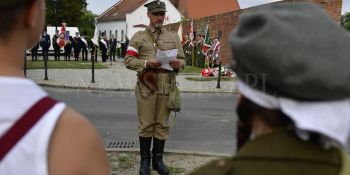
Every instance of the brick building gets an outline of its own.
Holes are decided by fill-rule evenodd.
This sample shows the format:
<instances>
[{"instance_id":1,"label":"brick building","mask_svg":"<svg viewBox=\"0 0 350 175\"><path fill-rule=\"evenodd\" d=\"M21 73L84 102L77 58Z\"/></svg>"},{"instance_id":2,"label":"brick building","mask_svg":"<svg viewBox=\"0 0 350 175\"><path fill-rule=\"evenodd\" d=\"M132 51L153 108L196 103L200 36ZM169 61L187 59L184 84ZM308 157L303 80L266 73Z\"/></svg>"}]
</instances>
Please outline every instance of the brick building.
<instances>
[{"instance_id":1,"label":"brick building","mask_svg":"<svg viewBox=\"0 0 350 175\"><path fill-rule=\"evenodd\" d=\"M239 16L244 12L255 8L257 7L251 7L253 8L244 9L212 16L204 17L198 19L194 18L194 31L197 33L204 33L206 26L209 21L210 36L212 37L219 36L221 43L220 59L224 65L228 65L230 61L231 54L231 50L228 41L230 34L236 25L237 25ZM342 5L342 0L283 0L285 1L274 2L276 3L293 2L297 2L304 1L313 2L319 5L326 10L335 21L340 22ZM186 0L172 0L172 3L178 8L181 13L189 15L184 9L185 4ZM183 29L184 33L189 33L190 29L190 21L183 21ZM169 30L178 31L179 25L181 23L177 23L168 26ZM268 3L264 5L269 5Z\"/></svg>"}]
</instances>

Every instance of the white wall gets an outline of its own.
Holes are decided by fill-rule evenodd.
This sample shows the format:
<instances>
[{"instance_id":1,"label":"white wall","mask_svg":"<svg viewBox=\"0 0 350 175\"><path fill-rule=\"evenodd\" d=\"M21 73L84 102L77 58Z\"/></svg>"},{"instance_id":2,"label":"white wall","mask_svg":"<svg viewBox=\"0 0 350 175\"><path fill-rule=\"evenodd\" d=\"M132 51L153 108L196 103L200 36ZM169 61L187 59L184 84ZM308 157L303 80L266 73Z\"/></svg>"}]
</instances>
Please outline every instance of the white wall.
<instances>
[{"instance_id":1,"label":"white wall","mask_svg":"<svg viewBox=\"0 0 350 175\"><path fill-rule=\"evenodd\" d=\"M149 25L149 20L147 16L147 8L143 6L144 4L138 8L131 13L126 15L126 22L128 26L128 33L127 35L130 39L137 31L141 30L145 30L141 28L135 28L133 27L134 25L143 24L147 26ZM165 1L167 13L166 11L166 17L168 17L168 20L165 20L164 24L166 25L167 24L176 23L181 21L181 15L179 11L175 8L169 0L163 0L164 3ZM150 2L154 0L148 0L145 4Z\"/></svg>"},{"instance_id":2,"label":"white wall","mask_svg":"<svg viewBox=\"0 0 350 175\"><path fill-rule=\"evenodd\" d=\"M112 31L112 34L116 35L115 34L116 29L118 33L116 37L118 41L120 41L122 40L121 36L122 34L122 30L124 31L124 35L125 37L126 31L126 22L123 20L117 20L113 21L99 22L96 24L97 32L99 32L100 30L101 33L105 31L106 31L107 36L109 39L110 31ZM123 41L124 39L123 37Z\"/></svg>"}]
</instances>

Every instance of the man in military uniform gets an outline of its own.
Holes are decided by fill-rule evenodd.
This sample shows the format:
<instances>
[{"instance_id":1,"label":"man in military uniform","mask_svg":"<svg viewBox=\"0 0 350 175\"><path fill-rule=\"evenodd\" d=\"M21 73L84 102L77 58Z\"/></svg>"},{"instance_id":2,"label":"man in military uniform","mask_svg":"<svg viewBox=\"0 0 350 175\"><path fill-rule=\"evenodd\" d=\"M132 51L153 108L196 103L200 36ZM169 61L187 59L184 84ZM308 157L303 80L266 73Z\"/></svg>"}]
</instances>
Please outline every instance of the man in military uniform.
<instances>
[{"instance_id":1,"label":"man in military uniform","mask_svg":"<svg viewBox=\"0 0 350 175\"><path fill-rule=\"evenodd\" d=\"M60 46L58 45L57 40L59 37L59 32L58 29L55 33L55 34L52 39L52 42L54 50L54 57L55 61L60 61L60 53L61 49L60 51Z\"/></svg>"},{"instance_id":2,"label":"man in military uniform","mask_svg":"<svg viewBox=\"0 0 350 175\"><path fill-rule=\"evenodd\" d=\"M188 36L189 35L186 35L185 40L183 47L183 48L185 55L186 65L187 65L191 66L192 64L192 47L191 42Z\"/></svg>"},{"instance_id":3,"label":"man in military uniform","mask_svg":"<svg viewBox=\"0 0 350 175\"><path fill-rule=\"evenodd\" d=\"M240 23L231 36L231 43L233 50L233 67L238 77L238 85L241 96L237 108L238 120L238 153L232 158L215 161L195 171L192 175L317 175L350 175L350 167L348 156L341 148L346 146L350 132L350 88L349 75L350 36L337 24L316 4L298 2L278 4L247 11L240 18Z\"/></svg>"},{"instance_id":4,"label":"man in military uniform","mask_svg":"<svg viewBox=\"0 0 350 175\"><path fill-rule=\"evenodd\" d=\"M205 56L202 51L202 49L204 42L204 35L198 35L199 39L200 40L196 43L195 48L196 54L195 52L196 56L196 66L203 68L205 63Z\"/></svg>"},{"instance_id":5,"label":"man in military uniform","mask_svg":"<svg viewBox=\"0 0 350 175\"><path fill-rule=\"evenodd\" d=\"M166 175L170 173L162 160L165 142L168 138L169 132L169 117L170 111L167 106L169 96L170 84L175 81L175 72L182 71L185 65L184 55L180 39L177 33L169 31L162 27L164 21L166 9L164 2L155 0L145 5L148 10L147 14L151 23L146 30L138 32L131 38L127 52L125 63L127 68L137 71L138 75L138 80L135 89L135 93L137 100L137 107L139 123L138 122L141 160L139 175L149 175L151 158L150 149L153 137L152 160L152 168L162 175ZM174 71L165 70L160 68L161 62L155 59L158 50L170 50L173 49L178 49L177 59L168 62ZM154 79L150 80L156 88L150 88L147 82L142 79L146 72L151 72Z\"/></svg>"}]
</instances>

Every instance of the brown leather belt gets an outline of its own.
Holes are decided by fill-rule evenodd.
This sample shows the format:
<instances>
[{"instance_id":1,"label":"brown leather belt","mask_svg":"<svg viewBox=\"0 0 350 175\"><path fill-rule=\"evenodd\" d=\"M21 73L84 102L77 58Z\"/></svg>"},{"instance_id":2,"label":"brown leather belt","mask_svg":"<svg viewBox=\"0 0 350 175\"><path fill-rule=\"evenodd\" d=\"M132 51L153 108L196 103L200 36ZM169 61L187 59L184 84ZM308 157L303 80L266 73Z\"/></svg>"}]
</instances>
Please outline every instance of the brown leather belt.
<instances>
[{"instance_id":1,"label":"brown leather belt","mask_svg":"<svg viewBox=\"0 0 350 175\"><path fill-rule=\"evenodd\" d=\"M164 69L158 68L152 70L156 71L154 72L161 73L171 73L172 71Z\"/></svg>"}]
</instances>

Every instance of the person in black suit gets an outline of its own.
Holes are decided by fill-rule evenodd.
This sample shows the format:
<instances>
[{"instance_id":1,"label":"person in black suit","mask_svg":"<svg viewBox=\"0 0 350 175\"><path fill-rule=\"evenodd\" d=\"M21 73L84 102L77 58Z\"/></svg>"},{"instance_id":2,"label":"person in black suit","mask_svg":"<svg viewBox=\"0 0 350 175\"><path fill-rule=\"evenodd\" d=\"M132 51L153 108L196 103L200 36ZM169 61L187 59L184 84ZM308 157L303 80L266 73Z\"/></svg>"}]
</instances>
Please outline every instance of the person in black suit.
<instances>
[{"instance_id":1,"label":"person in black suit","mask_svg":"<svg viewBox=\"0 0 350 175\"><path fill-rule=\"evenodd\" d=\"M102 33L102 38L99 42L99 47L102 53L102 62L106 62L106 61L108 58L107 53L109 46L109 45L106 34L104 33Z\"/></svg>"},{"instance_id":2,"label":"person in black suit","mask_svg":"<svg viewBox=\"0 0 350 175\"><path fill-rule=\"evenodd\" d=\"M61 49L57 42L58 37L59 39L59 34L58 29L52 39L52 42L54 50L54 55L55 61L60 61L60 50L61 52L60 48Z\"/></svg>"},{"instance_id":3,"label":"person in black suit","mask_svg":"<svg viewBox=\"0 0 350 175\"><path fill-rule=\"evenodd\" d=\"M82 42L80 36L79 37L79 32L76 32L76 37L74 37L74 46L73 44L74 51L75 61L78 61L79 60L79 56L81 49L82 46L81 45Z\"/></svg>"},{"instance_id":4,"label":"person in black suit","mask_svg":"<svg viewBox=\"0 0 350 175\"><path fill-rule=\"evenodd\" d=\"M37 43L31 50L32 61L37 61L38 51L39 47L39 43Z\"/></svg>"},{"instance_id":5,"label":"person in black suit","mask_svg":"<svg viewBox=\"0 0 350 175\"><path fill-rule=\"evenodd\" d=\"M83 61L88 61L88 41L89 39L87 37L87 32L83 32L83 37L81 37L79 41L80 41L81 48L82 52L82 57Z\"/></svg>"},{"instance_id":6,"label":"person in black suit","mask_svg":"<svg viewBox=\"0 0 350 175\"><path fill-rule=\"evenodd\" d=\"M65 61L70 61L70 57L72 52L72 43L74 43L74 41L72 37L70 36L69 35L69 40L64 47L65 53Z\"/></svg>"},{"instance_id":7,"label":"person in black suit","mask_svg":"<svg viewBox=\"0 0 350 175\"><path fill-rule=\"evenodd\" d=\"M41 49L42 47L43 59L46 60L44 59L49 60L48 58L48 54L50 46L51 46L51 41L50 36L51 35L47 34L46 30L45 30L41 37L40 43Z\"/></svg>"},{"instance_id":8,"label":"person in black suit","mask_svg":"<svg viewBox=\"0 0 350 175\"><path fill-rule=\"evenodd\" d=\"M109 40L110 44L110 60L111 62L113 57L113 61L117 61L115 60L117 45L117 41L114 35L111 36L113 37Z\"/></svg>"}]
</instances>

